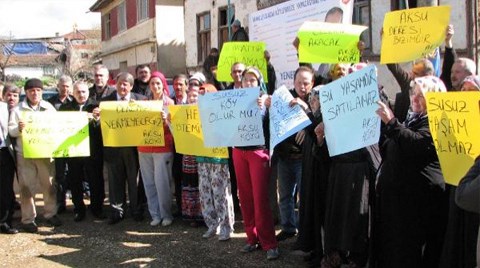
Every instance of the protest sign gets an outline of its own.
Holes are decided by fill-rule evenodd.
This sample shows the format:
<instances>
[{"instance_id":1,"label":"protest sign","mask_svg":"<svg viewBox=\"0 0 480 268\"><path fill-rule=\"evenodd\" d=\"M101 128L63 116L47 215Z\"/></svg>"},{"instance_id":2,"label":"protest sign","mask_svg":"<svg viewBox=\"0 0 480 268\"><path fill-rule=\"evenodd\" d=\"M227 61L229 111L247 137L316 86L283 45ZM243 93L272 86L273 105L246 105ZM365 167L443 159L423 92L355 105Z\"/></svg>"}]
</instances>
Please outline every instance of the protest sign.
<instances>
[{"instance_id":1,"label":"protest sign","mask_svg":"<svg viewBox=\"0 0 480 268\"><path fill-rule=\"evenodd\" d=\"M325 127L325 136L327 143L330 156L334 156L352 151L377 143L379 139L381 121L379 117L375 112L378 108L377 102L379 99L376 68L373 64L345 77L330 83L321 88L320 95L321 110Z\"/></svg>"},{"instance_id":2,"label":"protest sign","mask_svg":"<svg viewBox=\"0 0 480 268\"><path fill-rule=\"evenodd\" d=\"M257 100L261 89L257 87L255 88L250 88L222 91L201 95L198 102L202 128L204 139L204 146L209 147L234 146L252 146L265 144L262 125L262 110L258 107Z\"/></svg>"},{"instance_id":3,"label":"protest sign","mask_svg":"<svg viewBox=\"0 0 480 268\"><path fill-rule=\"evenodd\" d=\"M272 96L269 110L270 128L270 151L272 155L275 146L290 136L296 133L311 124L311 121L303 110L299 105L295 105L291 108L289 104L293 97L285 85L276 90Z\"/></svg>"},{"instance_id":4,"label":"protest sign","mask_svg":"<svg viewBox=\"0 0 480 268\"><path fill-rule=\"evenodd\" d=\"M218 63L217 68L217 80L220 81L233 82L233 79L230 74L232 65L237 62L241 62L247 66L254 66L258 68L261 72L264 78L265 82L267 82L267 72L266 61L264 55L265 47L265 43L261 42L227 42L223 44Z\"/></svg>"},{"instance_id":5,"label":"protest sign","mask_svg":"<svg viewBox=\"0 0 480 268\"><path fill-rule=\"evenodd\" d=\"M368 27L356 25L351 25L313 21L306 21L301 27L298 33L298 37L300 41L299 48L299 62L316 63L358 63L360 59L360 52L358 48L358 45L360 34Z\"/></svg>"},{"instance_id":6,"label":"protest sign","mask_svg":"<svg viewBox=\"0 0 480 268\"><path fill-rule=\"evenodd\" d=\"M338 18L340 23L351 24L352 20L353 8L354 1L336 0L291 0L266 8L257 11L249 14L249 35L251 41L262 41L266 43L266 49L271 53L271 62L275 69L277 81L278 85L286 85L288 89L293 87L294 73L299 64L297 53L292 44L301 25L306 21L326 21L327 14L334 14L328 16ZM340 12L343 15L337 16ZM333 22L329 18L328 22ZM315 70L318 67L314 66Z\"/></svg>"},{"instance_id":7,"label":"protest sign","mask_svg":"<svg viewBox=\"0 0 480 268\"><path fill-rule=\"evenodd\" d=\"M174 138L176 152L189 155L212 157L228 158L228 151L226 147L216 147L206 148L204 145L203 134L201 126L199 113L197 105L173 105L168 107L171 118L171 127Z\"/></svg>"},{"instance_id":8,"label":"protest sign","mask_svg":"<svg viewBox=\"0 0 480 268\"><path fill-rule=\"evenodd\" d=\"M448 183L456 186L473 164L475 159L480 153L480 107L480 92L450 92L446 93L426 93L427 110L430 129L445 180Z\"/></svg>"},{"instance_id":9,"label":"protest sign","mask_svg":"<svg viewBox=\"0 0 480 268\"><path fill-rule=\"evenodd\" d=\"M23 154L25 158L78 157L90 155L89 140L89 130L87 112L23 112L22 117L25 123L25 127L22 132Z\"/></svg>"},{"instance_id":10,"label":"protest sign","mask_svg":"<svg viewBox=\"0 0 480 268\"><path fill-rule=\"evenodd\" d=\"M424 57L430 54L439 46L444 42L446 29L449 23L451 6L436 6L434 7L426 7L402 10L390 12L385 15L383 29L381 52L381 64L404 62L410 61Z\"/></svg>"},{"instance_id":11,"label":"protest sign","mask_svg":"<svg viewBox=\"0 0 480 268\"><path fill-rule=\"evenodd\" d=\"M163 120L161 114L163 103L162 101L105 101L100 103L101 115L101 127L104 146L113 147L144 146L164 146L165 142L164 137Z\"/></svg>"}]
</instances>

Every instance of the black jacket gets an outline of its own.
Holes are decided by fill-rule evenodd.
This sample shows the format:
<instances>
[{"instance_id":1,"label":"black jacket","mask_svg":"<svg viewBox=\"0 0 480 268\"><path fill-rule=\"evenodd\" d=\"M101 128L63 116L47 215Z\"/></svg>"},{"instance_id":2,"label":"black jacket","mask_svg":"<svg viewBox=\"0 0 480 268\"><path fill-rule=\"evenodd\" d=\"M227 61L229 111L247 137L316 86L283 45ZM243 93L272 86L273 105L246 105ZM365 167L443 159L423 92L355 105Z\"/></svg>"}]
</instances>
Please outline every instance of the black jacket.
<instances>
[{"instance_id":1,"label":"black jacket","mask_svg":"<svg viewBox=\"0 0 480 268\"><path fill-rule=\"evenodd\" d=\"M90 151L92 157L100 157L103 146L102 136L100 126L100 121L93 119L89 120L89 127ZM66 103L60 106L59 111L80 111L80 106L74 98L72 102ZM86 102L82 108L82 111L90 113L99 106L98 102L96 100L89 98Z\"/></svg>"},{"instance_id":2,"label":"black jacket","mask_svg":"<svg viewBox=\"0 0 480 268\"><path fill-rule=\"evenodd\" d=\"M89 89L89 98L93 99L94 100L99 101L103 98L111 94L112 92L116 91L116 88L112 86L106 85L104 88L104 89L101 94L98 94L96 90L96 86L94 85L90 88Z\"/></svg>"},{"instance_id":3,"label":"black jacket","mask_svg":"<svg viewBox=\"0 0 480 268\"><path fill-rule=\"evenodd\" d=\"M245 42L249 41L249 38L247 33L243 27L240 27L233 35L231 41L245 41Z\"/></svg>"}]
</instances>

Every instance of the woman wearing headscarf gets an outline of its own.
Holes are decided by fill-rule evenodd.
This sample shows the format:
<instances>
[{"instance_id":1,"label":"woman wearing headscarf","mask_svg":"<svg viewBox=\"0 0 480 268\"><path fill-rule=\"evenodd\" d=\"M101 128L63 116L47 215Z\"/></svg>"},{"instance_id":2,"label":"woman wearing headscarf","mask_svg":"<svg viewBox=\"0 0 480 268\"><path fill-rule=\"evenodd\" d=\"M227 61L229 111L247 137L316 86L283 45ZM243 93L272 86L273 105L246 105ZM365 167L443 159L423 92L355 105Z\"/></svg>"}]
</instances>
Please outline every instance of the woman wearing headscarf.
<instances>
[{"instance_id":1,"label":"woman wearing headscarf","mask_svg":"<svg viewBox=\"0 0 480 268\"><path fill-rule=\"evenodd\" d=\"M228 160L227 158L199 156L195 156L198 164L199 187L201 208L203 217L208 229L201 237L208 238L215 236L219 230L218 241L225 241L229 240L233 231L234 221L233 199L232 198ZM207 92L217 92L217 88L212 84L203 84L199 90L199 94L203 95Z\"/></svg>"},{"instance_id":2,"label":"woman wearing headscarf","mask_svg":"<svg viewBox=\"0 0 480 268\"><path fill-rule=\"evenodd\" d=\"M345 264L351 267L362 267L366 265L368 258L369 234L370 198L373 193L370 189L374 182L377 167L373 157L376 156L376 149L373 145L349 152L332 156L326 186L324 233L324 247L325 253L321 262L321 267L340 267ZM350 66L346 64L339 63L331 66L329 75L333 82L347 75ZM324 124L319 124L315 130L319 138L324 138Z\"/></svg>"},{"instance_id":3,"label":"woman wearing headscarf","mask_svg":"<svg viewBox=\"0 0 480 268\"><path fill-rule=\"evenodd\" d=\"M199 186L198 165L196 160L196 156L184 154L182 158L182 215L183 219L189 222L191 227L197 227L204 222L201 208ZM196 72L188 79L187 102L189 104L197 103L200 87L204 85L206 80L205 76L201 72Z\"/></svg>"},{"instance_id":4,"label":"woman wearing headscarf","mask_svg":"<svg viewBox=\"0 0 480 268\"><path fill-rule=\"evenodd\" d=\"M263 127L265 139L265 145L238 147L233 148L233 159L237 181L239 197L245 231L247 235L247 244L240 250L245 253L254 251L261 246L262 249L267 252L267 259L271 260L279 258L277 239L275 237L275 232L272 213L269 203L269 184L270 176L269 153L267 145L269 144L269 133L268 114L264 114ZM242 75L242 88L259 87L264 94L266 92L263 77L258 69L254 67L247 67Z\"/></svg>"},{"instance_id":5,"label":"woman wearing headscarf","mask_svg":"<svg viewBox=\"0 0 480 268\"><path fill-rule=\"evenodd\" d=\"M323 257L323 229L325 214L325 208L327 180L330 164L330 158L328 154L328 149L324 137L323 132L318 135L315 131L316 127L323 122L320 106L320 98L319 94L321 86L313 88L309 97L309 104L311 111L311 115L307 113L312 122L311 126L306 128L306 134L302 146L302 150L303 154L301 187L299 191L300 206L298 210L299 216L299 225L296 245L302 252L312 252L304 259L309 262L309 267L315 267L319 266Z\"/></svg>"},{"instance_id":6,"label":"woman wearing headscarf","mask_svg":"<svg viewBox=\"0 0 480 268\"><path fill-rule=\"evenodd\" d=\"M148 209L152 219L149 225L154 226L161 224L166 227L171 224L173 220L171 209L171 192L170 183L172 179L173 145L173 137L165 121L165 114L162 110L162 116L164 120L164 132L165 146L144 146L138 147L140 168L143 180L143 183L147 199ZM152 73L149 82L149 89L152 94L150 100L160 101L163 103L163 107L174 104L173 100L168 97L168 86L164 75L157 71Z\"/></svg>"},{"instance_id":7,"label":"woman wearing headscarf","mask_svg":"<svg viewBox=\"0 0 480 268\"><path fill-rule=\"evenodd\" d=\"M471 76L467 76L464 80L461 87L461 91L480 91L480 77L475 75L469 75Z\"/></svg>"},{"instance_id":8,"label":"woman wearing headscarf","mask_svg":"<svg viewBox=\"0 0 480 268\"><path fill-rule=\"evenodd\" d=\"M413 79L410 91L410 109L405 121L402 125L394 116L392 111L383 103L379 103L379 108L376 112L385 124L382 133L386 138L381 148L383 162L379 171L376 192L377 203L375 222L375 251L376 267L438 267L446 222L443 215L446 209L445 196L445 184L437 154L429 127L425 96L426 92L445 92L446 88L441 80L433 76L427 76Z\"/></svg>"}]
</instances>

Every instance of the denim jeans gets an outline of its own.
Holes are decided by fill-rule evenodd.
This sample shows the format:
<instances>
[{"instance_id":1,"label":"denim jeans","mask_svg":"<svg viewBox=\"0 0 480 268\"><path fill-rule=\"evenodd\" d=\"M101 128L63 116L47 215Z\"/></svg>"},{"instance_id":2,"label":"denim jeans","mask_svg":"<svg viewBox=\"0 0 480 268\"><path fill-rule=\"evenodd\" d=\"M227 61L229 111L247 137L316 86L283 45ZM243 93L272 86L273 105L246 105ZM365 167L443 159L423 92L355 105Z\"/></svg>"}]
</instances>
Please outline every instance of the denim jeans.
<instances>
[{"instance_id":1,"label":"denim jeans","mask_svg":"<svg viewBox=\"0 0 480 268\"><path fill-rule=\"evenodd\" d=\"M278 172L278 181L279 203L282 231L289 232L296 232L298 224L298 216L295 212L295 202L296 200L295 195L297 188L299 192L302 173L302 159L285 159L279 158L277 166Z\"/></svg>"}]
</instances>

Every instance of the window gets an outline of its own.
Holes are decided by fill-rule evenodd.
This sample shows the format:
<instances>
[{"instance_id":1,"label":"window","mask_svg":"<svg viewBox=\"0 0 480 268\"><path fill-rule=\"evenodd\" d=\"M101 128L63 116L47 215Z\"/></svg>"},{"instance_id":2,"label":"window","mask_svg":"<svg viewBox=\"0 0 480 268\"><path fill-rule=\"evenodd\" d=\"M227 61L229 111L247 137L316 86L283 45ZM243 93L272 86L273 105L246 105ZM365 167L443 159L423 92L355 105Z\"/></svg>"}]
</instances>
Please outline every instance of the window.
<instances>
[{"instance_id":1,"label":"window","mask_svg":"<svg viewBox=\"0 0 480 268\"><path fill-rule=\"evenodd\" d=\"M210 13L205 13L197 16L197 25L198 39L197 43L198 49L198 62L201 63L205 60L209 53L211 47L210 36L211 23L210 18Z\"/></svg>"},{"instance_id":2,"label":"window","mask_svg":"<svg viewBox=\"0 0 480 268\"><path fill-rule=\"evenodd\" d=\"M418 7L418 4L416 0L394 0L396 1L392 1L392 10L398 10L414 8Z\"/></svg>"},{"instance_id":3,"label":"window","mask_svg":"<svg viewBox=\"0 0 480 268\"><path fill-rule=\"evenodd\" d=\"M360 37L360 41L361 39L365 44L365 48L367 49L371 49L371 39L370 6L370 1L364 0L358 0L354 2L353 20L353 24L362 25L366 26L369 28L363 32Z\"/></svg>"},{"instance_id":4,"label":"window","mask_svg":"<svg viewBox=\"0 0 480 268\"><path fill-rule=\"evenodd\" d=\"M104 14L103 21L103 27L104 39L106 40L111 38L111 28L110 13L109 13L105 15Z\"/></svg>"},{"instance_id":5,"label":"window","mask_svg":"<svg viewBox=\"0 0 480 268\"><path fill-rule=\"evenodd\" d=\"M126 30L126 6L125 2L122 2L118 7L118 32L120 32Z\"/></svg>"},{"instance_id":6,"label":"window","mask_svg":"<svg viewBox=\"0 0 480 268\"><path fill-rule=\"evenodd\" d=\"M119 62L119 71L122 72L128 72L128 66L127 61L121 61L123 62Z\"/></svg>"},{"instance_id":7,"label":"window","mask_svg":"<svg viewBox=\"0 0 480 268\"><path fill-rule=\"evenodd\" d=\"M88 59L89 58L89 54L84 52L81 53L81 58L84 59Z\"/></svg>"},{"instance_id":8,"label":"window","mask_svg":"<svg viewBox=\"0 0 480 268\"><path fill-rule=\"evenodd\" d=\"M49 66L44 66L42 67L43 71L43 75L55 75L55 67Z\"/></svg>"},{"instance_id":9,"label":"window","mask_svg":"<svg viewBox=\"0 0 480 268\"><path fill-rule=\"evenodd\" d=\"M226 6L221 8L219 8L219 14L218 19L219 17L218 28L219 29L218 36L218 46L219 50L221 50L223 43L227 42L229 40L228 31L228 21L230 17L230 25L233 21L234 15L234 9L232 6L230 10L230 15Z\"/></svg>"},{"instance_id":10,"label":"window","mask_svg":"<svg viewBox=\"0 0 480 268\"><path fill-rule=\"evenodd\" d=\"M148 0L137 0L137 22L140 22L144 20L148 19Z\"/></svg>"}]
</instances>

